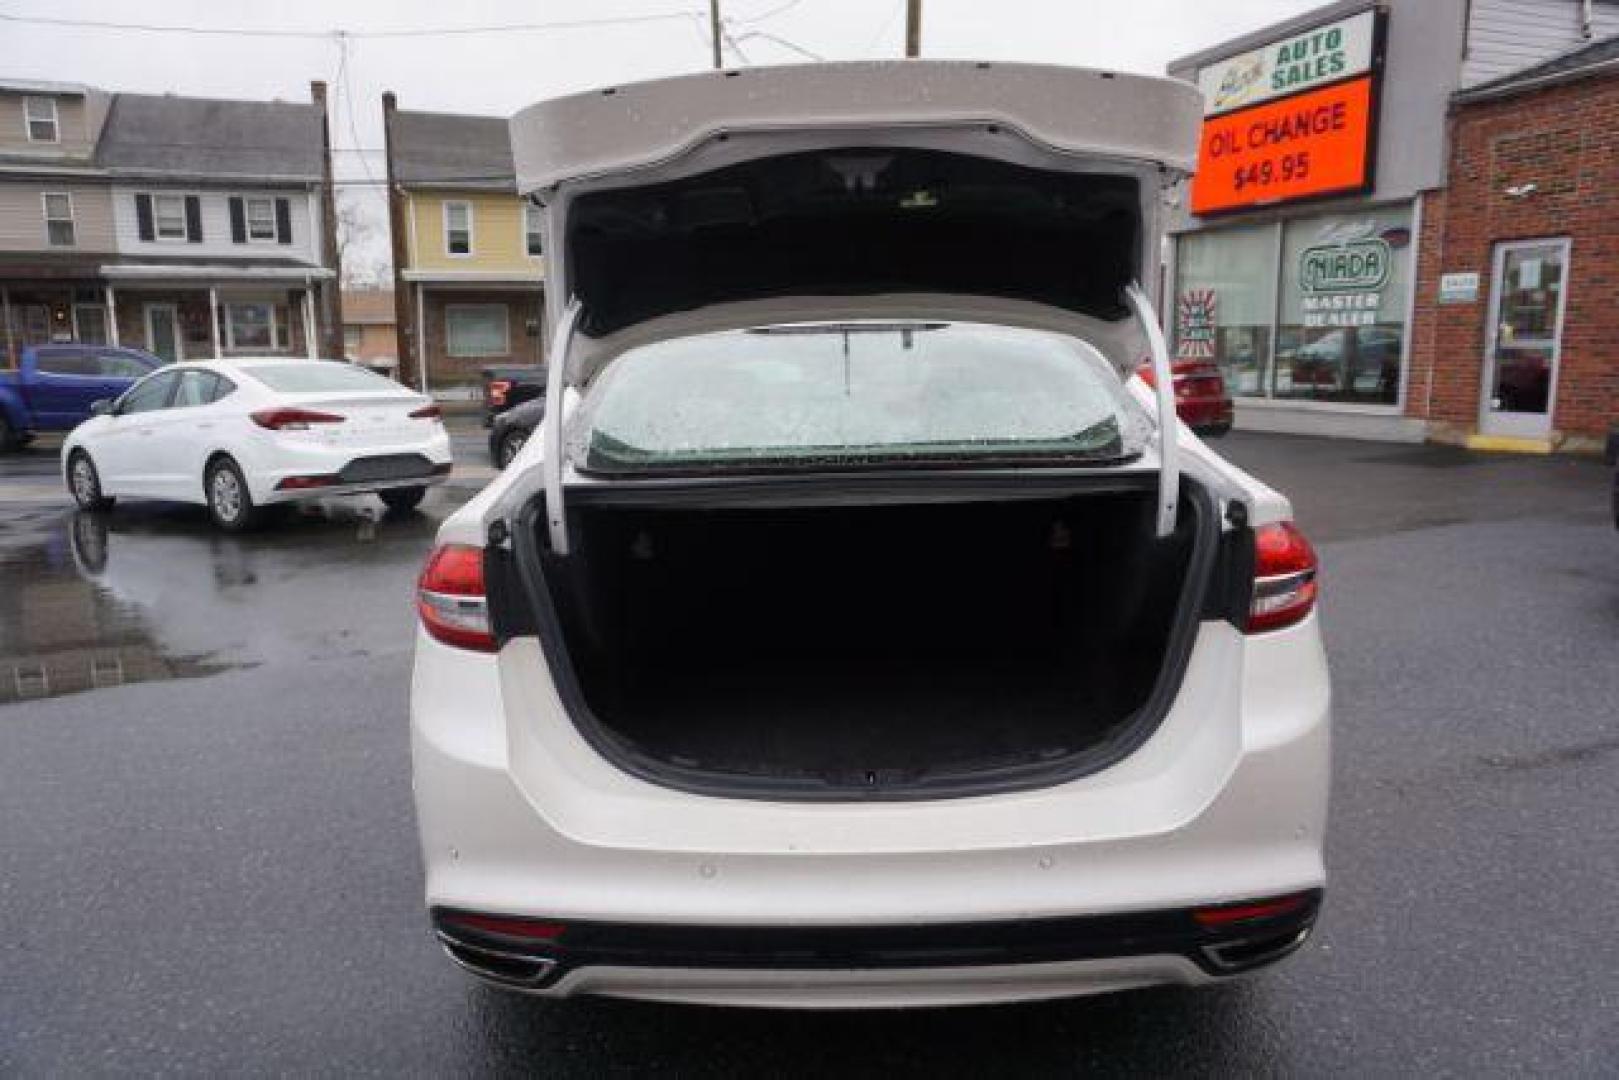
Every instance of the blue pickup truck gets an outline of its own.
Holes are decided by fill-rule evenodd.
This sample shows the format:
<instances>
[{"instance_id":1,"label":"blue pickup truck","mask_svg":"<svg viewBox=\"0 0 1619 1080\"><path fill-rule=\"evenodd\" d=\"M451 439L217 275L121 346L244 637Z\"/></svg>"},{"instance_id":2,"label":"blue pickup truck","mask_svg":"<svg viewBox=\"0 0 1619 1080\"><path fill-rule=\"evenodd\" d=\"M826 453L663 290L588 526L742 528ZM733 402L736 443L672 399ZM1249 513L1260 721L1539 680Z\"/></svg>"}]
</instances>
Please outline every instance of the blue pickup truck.
<instances>
[{"instance_id":1,"label":"blue pickup truck","mask_svg":"<svg viewBox=\"0 0 1619 1080\"><path fill-rule=\"evenodd\" d=\"M137 379L162 366L162 359L139 350L102 345L54 344L24 347L16 370L0 370L0 450L14 449L28 442L37 432L68 431L89 417L94 401L118 397Z\"/></svg>"}]
</instances>

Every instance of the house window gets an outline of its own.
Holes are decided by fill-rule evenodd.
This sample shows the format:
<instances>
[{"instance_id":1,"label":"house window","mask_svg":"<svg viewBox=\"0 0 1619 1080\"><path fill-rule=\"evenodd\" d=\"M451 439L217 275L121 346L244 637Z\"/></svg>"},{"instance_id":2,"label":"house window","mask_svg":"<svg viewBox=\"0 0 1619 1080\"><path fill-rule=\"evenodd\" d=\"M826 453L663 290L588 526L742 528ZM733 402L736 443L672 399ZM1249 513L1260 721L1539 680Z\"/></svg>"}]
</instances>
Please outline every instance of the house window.
<instances>
[{"instance_id":1,"label":"house window","mask_svg":"<svg viewBox=\"0 0 1619 1080\"><path fill-rule=\"evenodd\" d=\"M66 193L45 193L43 198L47 237L50 246L74 246L76 242L75 228L71 196Z\"/></svg>"},{"instance_id":2,"label":"house window","mask_svg":"<svg viewBox=\"0 0 1619 1080\"><path fill-rule=\"evenodd\" d=\"M185 240L187 235L184 197L177 195L156 195L152 198L155 233L157 238L165 240Z\"/></svg>"},{"instance_id":3,"label":"house window","mask_svg":"<svg viewBox=\"0 0 1619 1080\"><path fill-rule=\"evenodd\" d=\"M29 142L55 143L60 141L59 125L56 99L41 97L25 97L24 102L25 120Z\"/></svg>"},{"instance_id":4,"label":"house window","mask_svg":"<svg viewBox=\"0 0 1619 1080\"><path fill-rule=\"evenodd\" d=\"M287 313L283 306L264 302L233 302L223 305L226 346L233 350L259 350L272 351L284 349L291 345Z\"/></svg>"},{"instance_id":5,"label":"house window","mask_svg":"<svg viewBox=\"0 0 1619 1080\"><path fill-rule=\"evenodd\" d=\"M505 304L454 304L445 307L447 354L453 358L471 358L510 355L508 312Z\"/></svg>"},{"instance_id":6,"label":"house window","mask_svg":"<svg viewBox=\"0 0 1619 1080\"><path fill-rule=\"evenodd\" d=\"M363 333L360 325L351 324L345 326L343 331L344 347L345 356L351 359L357 357L361 349Z\"/></svg>"},{"instance_id":7,"label":"house window","mask_svg":"<svg viewBox=\"0 0 1619 1080\"><path fill-rule=\"evenodd\" d=\"M539 257L543 252L543 244L541 230L541 210L532 204L525 204L524 211L525 241L525 249L528 256Z\"/></svg>"},{"instance_id":8,"label":"house window","mask_svg":"<svg viewBox=\"0 0 1619 1080\"><path fill-rule=\"evenodd\" d=\"M472 252L472 208L469 202L445 202L444 208L445 249L448 254L454 256L469 256Z\"/></svg>"},{"instance_id":9,"label":"house window","mask_svg":"<svg viewBox=\"0 0 1619 1080\"><path fill-rule=\"evenodd\" d=\"M274 241L277 237L276 219L274 200L270 198L247 198L245 202L245 213L248 237L253 241Z\"/></svg>"}]
</instances>

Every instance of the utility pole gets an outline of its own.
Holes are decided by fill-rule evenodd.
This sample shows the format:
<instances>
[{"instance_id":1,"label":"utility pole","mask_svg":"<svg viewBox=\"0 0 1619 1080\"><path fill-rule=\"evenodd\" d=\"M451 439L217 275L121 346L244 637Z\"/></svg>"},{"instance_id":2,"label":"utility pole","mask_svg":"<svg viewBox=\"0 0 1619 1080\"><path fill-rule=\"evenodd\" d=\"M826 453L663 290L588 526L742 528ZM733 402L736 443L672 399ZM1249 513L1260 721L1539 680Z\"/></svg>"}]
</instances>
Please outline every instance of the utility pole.
<instances>
[{"instance_id":1,"label":"utility pole","mask_svg":"<svg viewBox=\"0 0 1619 1080\"><path fill-rule=\"evenodd\" d=\"M408 243L405 201L396 174L394 131L397 108L396 94L388 90L382 97L383 109L386 174L394 284L394 299L399 381L407 386L421 386L418 364L420 357L407 283L404 275L408 254Z\"/></svg>"},{"instance_id":2,"label":"utility pole","mask_svg":"<svg viewBox=\"0 0 1619 1080\"><path fill-rule=\"evenodd\" d=\"M709 0L710 13L712 56L712 65L715 70L721 69L723 65L721 30L720 0Z\"/></svg>"},{"instance_id":3,"label":"utility pole","mask_svg":"<svg viewBox=\"0 0 1619 1080\"><path fill-rule=\"evenodd\" d=\"M920 56L921 34L922 0L907 0L907 20L905 46L905 57L910 58L916 58Z\"/></svg>"},{"instance_id":4,"label":"utility pole","mask_svg":"<svg viewBox=\"0 0 1619 1080\"><path fill-rule=\"evenodd\" d=\"M323 81L311 81L312 100L320 110L322 149L322 181L320 195L322 224L321 251L323 265L332 270L334 276L322 285L320 289L322 326L321 355L331 359L343 359L342 269L337 238L337 225L327 84Z\"/></svg>"}]
</instances>

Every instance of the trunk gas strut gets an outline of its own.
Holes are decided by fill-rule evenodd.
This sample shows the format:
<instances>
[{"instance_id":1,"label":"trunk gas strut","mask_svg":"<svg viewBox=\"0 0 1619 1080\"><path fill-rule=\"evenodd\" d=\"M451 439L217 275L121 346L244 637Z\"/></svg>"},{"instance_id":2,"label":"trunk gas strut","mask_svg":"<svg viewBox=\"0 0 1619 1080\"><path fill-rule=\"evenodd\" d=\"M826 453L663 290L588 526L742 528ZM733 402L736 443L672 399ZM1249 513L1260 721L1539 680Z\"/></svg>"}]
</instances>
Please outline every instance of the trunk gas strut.
<instances>
[{"instance_id":1,"label":"trunk gas strut","mask_svg":"<svg viewBox=\"0 0 1619 1080\"><path fill-rule=\"evenodd\" d=\"M576 296L569 300L555 333L549 355L550 362L547 374L547 391L543 417L543 440L542 475L551 550L558 555L566 555L569 550L563 491L563 427L564 397L570 346L583 308Z\"/></svg>"},{"instance_id":2,"label":"trunk gas strut","mask_svg":"<svg viewBox=\"0 0 1619 1080\"><path fill-rule=\"evenodd\" d=\"M1138 282L1133 282L1125 289L1125 297L1142 329L1150 351L1157 401L1160 462L1160 477L1157 522L1157 537L1164 538L1173 534L1177 520L1179 479L1178 450L1178 417L1176 411L1171 367L1164 336L1150 301Z\"/></svg>"}]
</instances>

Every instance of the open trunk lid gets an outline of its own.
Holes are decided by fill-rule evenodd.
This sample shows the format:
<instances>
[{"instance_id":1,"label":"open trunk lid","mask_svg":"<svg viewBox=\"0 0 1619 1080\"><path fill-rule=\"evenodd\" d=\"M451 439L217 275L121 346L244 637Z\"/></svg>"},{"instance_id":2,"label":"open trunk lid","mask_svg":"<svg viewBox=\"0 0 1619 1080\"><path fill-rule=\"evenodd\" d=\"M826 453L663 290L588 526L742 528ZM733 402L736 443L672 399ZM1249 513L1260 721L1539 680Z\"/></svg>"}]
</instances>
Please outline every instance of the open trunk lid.
<instances>
[{"instance_id":1,"label":"open trunk lid","mask_svg":"<svg viewBox=\"0 0 1619 1080\"><path fill-rule=\"evenodd\" d=\"M1131 282L1156 280L1162 191L1192 169L1201 107L1195 89L1173 80L1046 66L913 61L823 64L685 76L555 99L523 110L510 123L519 190L544 206L552 326L572 300L582 307L569 382L588 381L595 363L621 344L690 331L678 315L723 305L788 300L802 319L850 297L933 295L1001 300L1116 321L1129 316L1122 292Z\"/></svg>"},{"instance_id":2,"label":"open trunk lid","mask_svg":"<svg viewBox=\"0 0 1619 1080\"><path fill-rule=\"evenodd\" d=\"M1201 107L1195 88L1173 80L1037 65L912 61L823 64L685 76L566 97L532 106L512 118L511 135L520 191L544 208L553 346L543 460L554 548L564 552L562 424L568 386L584 387L627 348L704 331L784 323L861 318L972 319L1071 332L1095 346L1124 381L1150 353L1165 365L1159 412L1174 417L1166 355L1143 282L1156 283L1164 197L1193 167ZM1160 508L1160 535L1173 528L1176 470L1172 437L1158 447L1167 505ZM520 482L503 502L511 512L534 488Z\"/></svg>"}]
</instances>

